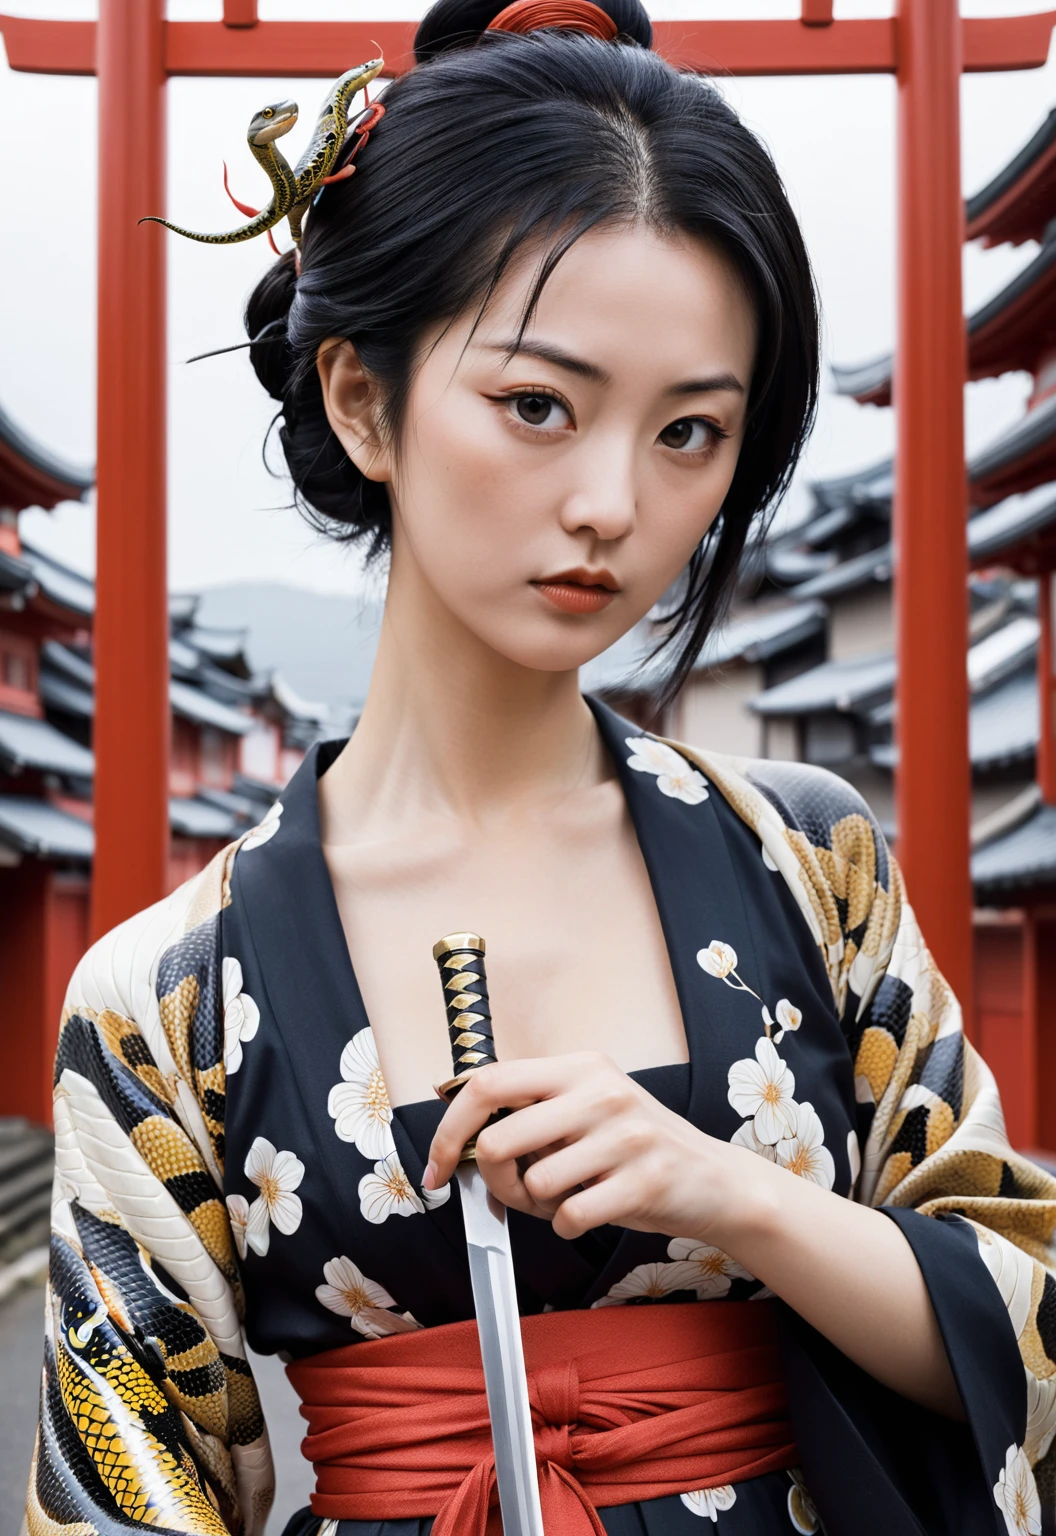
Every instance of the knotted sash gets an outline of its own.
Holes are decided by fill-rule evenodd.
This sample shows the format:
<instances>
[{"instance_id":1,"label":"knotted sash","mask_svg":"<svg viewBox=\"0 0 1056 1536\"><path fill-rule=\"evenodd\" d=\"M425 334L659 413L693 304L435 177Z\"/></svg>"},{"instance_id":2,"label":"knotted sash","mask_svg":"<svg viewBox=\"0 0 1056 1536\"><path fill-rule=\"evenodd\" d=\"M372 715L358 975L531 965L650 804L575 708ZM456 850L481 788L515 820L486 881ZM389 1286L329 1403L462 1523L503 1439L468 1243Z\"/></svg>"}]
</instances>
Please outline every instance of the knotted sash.
<instances>
[{"instance_id":1,"label":"knotted sash","mask_svg":"<svg viewBox=\"0 0 1056 1536\"><path fill-rule=\"evenodd\" d=\"M605 1536L596 1509L741 1481L797 1464L771 1302L659 1304L549 1313L521 1319L534 1428L546 1536ZM436 1516L432 1536L490 1536L499 1530L493 1454L476 1323L468 1321L351 1345L301 1360L286 1368L310 1428L301 1450L315 1466L317 1485L310 1504L315 1515L342 1520L375 1520Z\"/></svg>"}]
</instances>

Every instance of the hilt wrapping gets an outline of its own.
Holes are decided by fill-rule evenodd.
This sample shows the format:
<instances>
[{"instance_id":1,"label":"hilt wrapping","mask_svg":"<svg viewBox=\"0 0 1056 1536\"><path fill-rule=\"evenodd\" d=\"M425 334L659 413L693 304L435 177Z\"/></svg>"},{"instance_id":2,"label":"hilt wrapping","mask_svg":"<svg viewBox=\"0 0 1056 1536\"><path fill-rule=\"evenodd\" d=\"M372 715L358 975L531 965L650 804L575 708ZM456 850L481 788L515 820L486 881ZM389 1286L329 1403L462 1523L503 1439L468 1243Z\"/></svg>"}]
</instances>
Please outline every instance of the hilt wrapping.
<instances>
[{"instance_id":1,"label":"hilt wrapping","mask_svg":"<svg viewBox=\"0 0 1056 1536\"><path fill-rule=\"evenodd\" d=\"M478 1068L495 1062L496 1058L484 958L485 940L476 934L461 932L445 936L433 946L433 956L439 970L443 991L452 1052L454 1077L440 1086L440 1093L446 1098L453 1097Z\"/></svg>"}]
</instances>

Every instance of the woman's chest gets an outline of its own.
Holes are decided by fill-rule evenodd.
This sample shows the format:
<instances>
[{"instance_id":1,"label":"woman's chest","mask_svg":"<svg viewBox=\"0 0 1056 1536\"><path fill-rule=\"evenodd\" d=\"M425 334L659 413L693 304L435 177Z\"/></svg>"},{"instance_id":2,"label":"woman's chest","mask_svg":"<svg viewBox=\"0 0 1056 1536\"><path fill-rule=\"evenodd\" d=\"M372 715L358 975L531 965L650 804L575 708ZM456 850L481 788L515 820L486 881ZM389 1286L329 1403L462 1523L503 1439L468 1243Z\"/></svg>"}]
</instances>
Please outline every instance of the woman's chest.
<instances>
[{"instance_id":1,"label":"woman's chest","mask_svg":"<svg viewBox=\"0 0 1056 1536\"><path fill-rule=\"evenodd\" d=\"M428 1099L451 1069L442 990L432 952L437 940L450 932L474 932L484 936L496 1046L500 1059L535 1057L581 1050L605 1051L626 1071L688 1060L676 986L648 874L624 803L615 788L587 816L531 824L505 836L463 837L387 860L384 849L324 848L345 938L391 1100L398 1105Z\"/></svg>"},{"instance_id":2,"label":"woman's chest","mask_svg":"<svg viewBox=\"0 0 1056 1536\"><path fill-rule=\"evenodd\" d=\"M228 1055L226 1192L234 1215L247 1221L243 1262L250 1338L258 1347L308 1353L365 1336L470 1317L472 1305L457 1189L429 1197L421 1186L429 1143L444 1106L427 1094L395 1111L317 837L298 842L288 807L286 825L264 849L240 853L223 922L225 1004L239 1048ZM638 1074L641 1082L704 1133L745 1144L795 1174L847 1194L855 1173L855 1103L850 1059L820 955L785 881L764 862L757 838L716 795L697 803L658 795L655 782L643 778L634 817L689 1059L687 1065ZM750 1293L754 1284L712 1251L689 1256L665 1237L607 1228L567 1244L545 1223L521 1217L511 1226L522 1310L646 1303L689 1292L703 1300ZM434 927L425 921L414 945L394 925L386 963L398 969L412 949L423 951L423 992L441 1042L440 1075L448 1071L442 997L431 957ZM629 989L642 974L640 935L628 932L605 968ZM492 950L501 947L487 913L452 911L440 929L480 922ZM578 1015L590 1002L567 1011L559 1050L581 1049ZM648 998L636 1022L644 1040L656 1041ZM546 943L531 952L541 970L547 966Z\"/></svg>"}]
</instances>

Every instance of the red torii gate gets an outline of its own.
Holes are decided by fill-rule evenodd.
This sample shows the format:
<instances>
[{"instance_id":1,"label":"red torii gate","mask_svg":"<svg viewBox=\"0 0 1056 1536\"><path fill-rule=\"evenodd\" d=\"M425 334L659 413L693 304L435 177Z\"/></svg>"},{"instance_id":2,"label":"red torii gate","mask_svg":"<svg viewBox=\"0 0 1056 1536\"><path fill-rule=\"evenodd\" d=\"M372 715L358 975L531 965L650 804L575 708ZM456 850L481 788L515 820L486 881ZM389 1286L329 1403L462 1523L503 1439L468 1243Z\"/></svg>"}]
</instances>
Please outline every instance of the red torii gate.
<instances>
[{"instance_id":1,"label":"red torii gate","mask_svg":"<svg viewBox=\"0 0 1056 1536\"><path fill-rule=\"evenodd\" d=\"M800 20L658 22L656 49L684 69L738 75L892 73L898 78L899 294L896 376L898 431L895 511L898 684L898 849L910 893L940 965L967 1006L971 996L971 894L968 866L970 787L967 746L965 485L963 435L964 331L961 292L962 203L959 160L959 73L1038 67L1045 62L1056 12L1002 19L959 19L957 0L898 0L895 17L834 21L832 0L801 0ZM136 225L141 214L165 212L166 80L171 75L331 77L382 47L392 74L411 66L413 22L259 22L256 0L223 0L222 22L166 22L163 0L100 0L99 23L37 20L0 15L10 66L21 71L99 76L98 556L94 926L100 932L163 894L169 836L165 467L165 231Z\"/></svg>"}]
</instances>

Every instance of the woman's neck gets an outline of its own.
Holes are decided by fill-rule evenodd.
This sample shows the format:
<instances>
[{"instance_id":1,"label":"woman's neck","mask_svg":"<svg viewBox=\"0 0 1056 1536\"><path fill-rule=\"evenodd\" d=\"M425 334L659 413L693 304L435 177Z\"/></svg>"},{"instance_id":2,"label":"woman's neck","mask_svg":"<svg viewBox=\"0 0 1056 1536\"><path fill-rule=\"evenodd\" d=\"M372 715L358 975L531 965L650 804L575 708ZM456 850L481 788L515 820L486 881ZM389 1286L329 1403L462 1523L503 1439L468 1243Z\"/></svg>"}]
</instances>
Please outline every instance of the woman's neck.
<instances>
[{"instance_id":1,"label":"woman's neck","mask_svg":"<svg viewBox=\"0 0 1056 1536\"><path fill-rule=\"evenodd\" d=\"M453 815L468 822L493 825L610 777L611 768L591 713L580 695L577 672L547 672L521 666L482 643L412 569L392 576L367 700L354 734L321 783L325 842L357 840L424 816Z\"/></svg>"}]
</instances>

